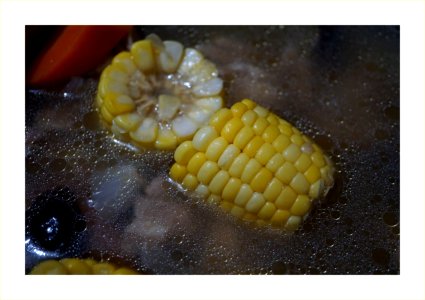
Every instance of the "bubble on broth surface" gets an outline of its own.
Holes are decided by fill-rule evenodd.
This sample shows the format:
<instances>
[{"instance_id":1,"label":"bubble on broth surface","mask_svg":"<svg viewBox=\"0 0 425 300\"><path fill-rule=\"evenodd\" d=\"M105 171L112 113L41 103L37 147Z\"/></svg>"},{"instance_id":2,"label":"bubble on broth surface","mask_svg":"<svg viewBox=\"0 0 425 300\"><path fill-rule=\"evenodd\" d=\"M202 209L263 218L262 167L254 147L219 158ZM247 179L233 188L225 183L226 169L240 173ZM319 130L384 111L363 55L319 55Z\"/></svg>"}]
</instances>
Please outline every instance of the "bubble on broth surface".
<instances>
[{"instance_id":1,"label":"bubble on broth surface","mask_svg":"<svg viewBox=\"0 0 425 300\"><path fill-rule=\"evenodd\" d=\"M60 185L69 187L76 194L77 204L86 221L84 232L88 237L79 245L70 246L69 252L79 256L109 259L147 273L169 274L348 274L399 273L399 97L398 86L398 50L393 50L399 38L391 29L387 29L392 38L388 41L379 36L375 29L368 27L366 33L360 28L322 27L179 27L143 26L135 30L135 36L155 32L164 39L174 39L202 50L205 56L216 63L225 81L227 106L246 97L252 98L294 124L326 149L336 164L339 173L333 190L314 209L301 229L290 235L270 228L256 228L236 220L185 193L169 182L167 176L173 155L169 152L152 151L138 152L130 146L116 141L103 128L92 105L96 89L97 79L74 79L66 86L53 91L28 90L26 112L26 208L32 207L39 195ZM47 257L27 250L26 268Z\"/></svg>"}]
</instances>

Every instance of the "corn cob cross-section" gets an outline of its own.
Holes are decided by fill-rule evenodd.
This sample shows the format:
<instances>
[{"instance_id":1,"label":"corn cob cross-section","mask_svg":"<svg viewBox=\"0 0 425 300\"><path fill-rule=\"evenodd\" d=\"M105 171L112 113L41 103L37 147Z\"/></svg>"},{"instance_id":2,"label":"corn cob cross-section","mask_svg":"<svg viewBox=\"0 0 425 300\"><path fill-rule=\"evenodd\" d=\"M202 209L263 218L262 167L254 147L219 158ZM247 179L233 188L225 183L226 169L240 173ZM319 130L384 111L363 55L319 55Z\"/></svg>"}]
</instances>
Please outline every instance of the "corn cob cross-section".
<instances>
[{"instance_id":1,"label":"corn cob cross-section","mask_svg":"<svg viewBox=\"0 0 425 300\"><path fill-rule=\"evenodd\" d=\"M313 201L325 195L332 186L334 169L332 162L313 141L290 124L249 99L233 104L231 109L223 108L217 111L211 118L208 125L199 129L191 141L186 141L177 147L174 156L175 162L170 171L171 178L206 201L220 206L224 210L241 219L255 222L260 225L270 224L290 231L297 229L301 222L307 215L311 208Z\"/></svg>"},{"instance_id":2,"label":"corn cob cross-section","mask_svg":"<svg viewBox=\"0 0 425 300\"><path fill-rule=\"evenodd\" d=\"M112 63L103 70L100 78L96 103L101 116L116 138L131 143L140 148L154 148L164 150L174 150L182 141L190 139L198 128L206 124L212 114L223 106L222 94L223 82L218 76L218 69L198 51L191 48L184 49L183 45L175 41L161 41L157 35L150 35L145 39L134 43L129 51L121 52L113 58Z\"/></svg>"},{"instance_id":3,"label":"corn cob cross-section","mask_svg":"<svg viewBox=\"0 0 425 300\"><path fill-rule=\"evenodd\" d=\"M59 260L47 260L40 263L33 268L30 273L32 275L128 275L139 274L131 269L124 267L117 267L111 263L105 262L98 262L94 260L90 259L66 258Z\"/></svg>"}]
</instances>

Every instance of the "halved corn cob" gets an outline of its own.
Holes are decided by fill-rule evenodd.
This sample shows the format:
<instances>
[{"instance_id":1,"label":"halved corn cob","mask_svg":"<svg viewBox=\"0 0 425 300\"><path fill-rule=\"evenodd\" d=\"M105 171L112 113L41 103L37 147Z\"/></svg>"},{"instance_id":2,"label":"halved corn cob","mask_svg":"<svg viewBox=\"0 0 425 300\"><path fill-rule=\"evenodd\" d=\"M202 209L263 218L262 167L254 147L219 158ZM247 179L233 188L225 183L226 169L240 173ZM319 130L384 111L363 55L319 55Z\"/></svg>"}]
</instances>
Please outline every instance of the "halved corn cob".
<instances>
[{"instance_id":1,"label":"halved corn cob","mask_svg":"<svg viewBox=\"0 0 425 300\"><path fill-rule=\"evenodd\" d=\"M181 43L174 41L162 41L155 35L150 35L144 40L135 42L131 47L130 51L124 51L114 57L111 64L104 69L100 78L96 100L97 107L102 118L117 138L130 142L142 148L153 148L165 150L175 149L182 141L192 138L197 129L207 123L210 116L223 106L222 92L223 82L218 76L217 68L198 51L191 48L184 49Z\"/></svg>"},{"instance_id":2,"label":"halved corn cob","mask_svg":"<svg viewBox=\"0 0 425 300\"><path fill-rule=\"evenodd\" d=\"M123 267L119 268L112 264L107 262L98 262L94 260L90 259L67 258L59 260L47 260L42 262L37 265L31 270L30 275L134 275L138 273L131 269Z\"/></svg>"},{"instance_id":3,"label":"halved corn cob","mask_svg":"<svg viewBox=\"0 0 425 300\"><path fill-rule=\"evenodd\" d=\"M333 185L334 166L331 161L315 143L286 121L249 99L233 104L232 109L224 108L217 111L211 118L208 125L200 128L191 141L186 141L177 147L174 156L175 161L170 171L170 177L184 188L193 192L208 202L216 204L226 211L243 220L254 221L258 224L269 224L289 230L295 230L310 211L313 201L324 196Z\"/></svg>"}]
</instances>

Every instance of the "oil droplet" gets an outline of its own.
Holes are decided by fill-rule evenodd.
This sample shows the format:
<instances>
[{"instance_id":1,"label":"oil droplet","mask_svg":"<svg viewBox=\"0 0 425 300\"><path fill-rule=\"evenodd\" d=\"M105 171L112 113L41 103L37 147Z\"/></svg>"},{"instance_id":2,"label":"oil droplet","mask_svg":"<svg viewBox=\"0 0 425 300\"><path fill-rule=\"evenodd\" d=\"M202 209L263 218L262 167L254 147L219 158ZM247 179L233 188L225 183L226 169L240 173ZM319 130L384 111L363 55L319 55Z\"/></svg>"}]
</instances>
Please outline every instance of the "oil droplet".
<instances>
[{"instance_id":1,"label":"oil droplet","mask_svg":"<svg viewBox=\"0 0 425 300\"><path fill-rule=\"evenodd\" d=\"M377 248L372 251L372 257L375 262L380 265L384 265L382 266L388 265L390 257L388 252L385 249L381 248Z\"/></svg>"},{"instance_id":2,"label":"oil droplet","mask_svg":"<svg viewBox=\"0 0 425 300\"><path fill-rule=\"evenodd\" d=\"M41 166L38 163L34 162L27 158L26 161L26 172L33 174L40 170Z\"/></svg>"},{"instance_id":3,"label":"oil droplet","mask_svg":"<svg viewBox=\"0 0 425 300\"><path fill-rule=\"evenodd\" d=\"M333 146L333 142L332 141L328 136L324 135L319 135L315 137L315 140L318 145L321 146L322 149L326 151L330 151L331 150Z\"/></svg>"},{"instance_id":4,"label":"oil droplet","mask_svg":"<svg viewBox=\"0 0 425 300\"><path fill-rule=\"evenodd\" d=\"M400 119L400 110L399 108L394 106L391 106L384 109L384 112L387 118L388 118L395 121L399 121Z\"/></svg>"},{"instance_id":5,"label":"oil droplet","mask_svg":"<svg viewBox=\"0 0 425 300\"><path fill-rule=\"evenodd\" d=\"M98 113L94 111L88 113L83 116L83 123L84 127L90 130L94 130L93 131L100 129L100 123L98 115Z\"/></svg>"},{"instance_id":6,"label":"oil droplet","mask_svg":"<svg viewBox=\"0 0 425 300\"><path fill-rule=\"evenodd\" d=\"M64 170L67 164L66 160L64 159L58 158L60 159L55 159L51 162L49 166L52 172L56 172L54 173L60 172Z\"/></svg>"},{"instance_id":7,"label":"oil droplet","mask_svg":"<svg viewBox=\"0 0 425 300\"><path fill-rule=\"evenodd\" d=\"M383 216L383 219L386 224L390 226L394 226L398 224L398 219L396 215L394 213L390 212L385 212Z\"/></svg>"},{"instance_id":8,"label":"oil droplet","mask_svg":"<svg viewBox=\"0 0 425 300\"><path fill-rule=\"evenodd\" d=\"M389 133L384 130L380 129L376 129L378 130L375 130L375 137L379 140L385 140L389 138L390 137Z\"/></svg>"},{"instance_id":9,"label":"oil droplet","mask_svg":"<svg viewBox=\"0 0 425 300\"><path fill-rule=\"evenodd\" d=\"M379 195L375 194L371 199L372 204L373 203L377 203L382 201L382 197Z\"/></svg>"}]
</instances>

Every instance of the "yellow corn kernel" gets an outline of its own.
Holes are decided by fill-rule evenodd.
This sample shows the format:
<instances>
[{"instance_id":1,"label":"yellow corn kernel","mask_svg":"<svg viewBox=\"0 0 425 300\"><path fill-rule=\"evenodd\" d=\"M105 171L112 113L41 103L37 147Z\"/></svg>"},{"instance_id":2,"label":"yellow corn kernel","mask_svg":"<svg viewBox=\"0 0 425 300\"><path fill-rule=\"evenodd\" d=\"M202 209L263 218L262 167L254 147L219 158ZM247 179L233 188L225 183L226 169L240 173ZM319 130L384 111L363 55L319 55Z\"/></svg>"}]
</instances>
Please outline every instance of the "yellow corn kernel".
<instances>
[{"instance_id":1,"label":"yellow corn kernel","mask_svg":"<svg viewBox=\"0 0 425 300\"><path fill-rule=\"evenodd\" d=\"M255 102L249 99L243 99L241 102L247 106L250 110L254 109L257 105Z\"/></svg>"},{"instance_id":2,"label":"yellow corn kernel","mask_svg":"<svg viewBox=\"0 0 425 300\"><path fill-rule=\"evenodd\" d=\"M263 206L266 202L262 194L260 193L254 192L251 197L248 201L245 206L246 211L250 212L251 213L257 213Z\"/></svg>"},{"instance_id":3,"label":"yellow corn kernel","mask_svg":"<svg viewBox=\"0 0 425 300\"><path fill-rule=\"evenodd\" d=\"M266 165L266 168L270 170L273 174L274 173L283 165L285 161L283 157L280 153L275 153L268 161Z\"/></svg>"},{"instance_id":4,"label":"yellow corn kernel","mask_svg":"<svg viewBox=\"0 0 425 300\"><path fill-rule=\"evenodd\" d=\"M315 165L319 168L323 167L325 165L325 161L323 155L320 153L316 151L311 155L311 159L314 165Z\"/></svg>"},{"instance_id":5,"label":"yellow corn kernel","mask_svg":"<svg viewBox=\"0 0 425 300\"><path fill-rule=\"evenodd\" d=\"M302 216L303 216L309 211L311 204L310 199L308 196L304 195L299 195L296 199L291 208L290 211L293 215Z\"/></svg>"},{"instance_id":6,"label":"yellow corn kernel","mask_svg":"<svg viewBox=\"0 0 425 300\"><path fill-rule=\"evenodd\" d=\"M219 195L209 194L211 195L207 198L206 202L210 204L217 205L219 205L221 202L221 197Z\"/></svg>"},{"instance_id":7,"label":"yellow corn kernel","mask_svg":"<svg viewBox=\"0 0 425 300\"><path fill-rule=\"evenodd\" d=\"M205 152L208 146L214 139L218 137L217 131L216 131L214 127L210 126L206 126L199 129L196 133L193 138L193 145L196 150Z\"/></svg>"},{"instance_id":8,"label":"yellow corn kernel","mask_svg":"<svg viewBox=\"0 0 425 300\"><path fill-rule=\"evenodd\" d=\"M230 109L224 108L222 108L212 115L211 119L210 117L209 125L215 128L216 132L221 132L222 129L229 120L232 119L233 115Z\"/></svg>"},{"instance_id":9,"label":"yellow corn kernel","mask_svg":"<svg viewBox=\"0 0 425 300\"><path fill-rule=\"evenodd\" d=\"M203 184L199 184L195 190L195 192L196 194L204 199L207 199L211 193L208 187L209 186L207 186Z\"/></svg>"},{"instance_id":10,"label":"yellow corn kernel","mask_svg":"<svg viewBox=\"0 0 425 300\"><path fill-rule=\"evenodd\" d=\"M259 117L266 118L266 117L269 113L269 111L265 108L259 105L257 105L254 109L253 107L253 111L255 111Z\"/></svg>"},{"instance_id":11,"label":"yellow corn kernel","mask_svg":"<svg viewBox=\"0 0 425 300\"><path fill-rule=\"evenodd\" d=\"M295 201L297 196L298 196L292 188L288 186L287 186L283 188L280 194L274 203L279 209L283 209L287 210L288 209L292 206Z\"/></svg>"},{"instance_id":12,"label":"yellow corn kernel","mask_svg":"<svg viewBox=\"0 0 425 300\"><path fill-rule=\"evenodd\" d=\"M269 184L273 177L273 175L270 171L263 167L259 172L255 175L250 184L253 190L256 192L263 193L266 188L268 184Z\"/></svg>"},{"instance_id":13,"label":"yellow corn kernel","mask_svg":"<svg viewBox=\"0 0 425 300\"><path fill-rule=\"evenodd\" d=\"M144 72L150 72L154 70L155 68L155 60L152 42L149 40L142 40L133 44L130 51L133 56L134 60L135 63L140 70Z\"/></svg>"},{"instance_id":14,"label":"yellow corn kernel","mask_svg":"<svg viewBox=\"0 0 425 300\"><path fill-rule=\"evenodd\" d=\"M133 57L130 52L126 51L123 51L118 54L113 58L112 63L113 65L117 65L121 67L123 69L125 69L128 74L133 74L137 69L136 65L134 64Z\"/></svg>"},{"instance_id":15,"label":"yellow corn kernel","mask_svg":"<svg viewBox=\"0 0 425 300\"><path fill-rule=\"evenodd\" d=\"M287 161L291 162L295 162L301 154L300 147L294 144L290 144L283 152L283 156Z\"/></svg>"},{"instance_id":16,"label":"yellow corn kernel","mask_svg":"<svg viewBox=\"0 0 425 300\"><path fill-rule=\"evenodd\" d=\"M248 143L254 136L255 134L254 130L250 127L248 126L244 126L237 134L234 139L233 142L233 144L239 148L241 150L245 149L244 148Z\"/></svg>"},{"instance_id":17,"label":"yellow corn kernel","mask_svg":"<svg viewBox=\"0 0 425 300\"><path fill-rule=\"evenodd\" d=\"M138 273L131 269L127 268L119 268L113 272L113 275L137 275Z\"/></svg>"},{"instance_id":18,"label":"yellow corn kernel","mask_svg":"<svg viewBox=\"0 0 425 300\"><path fill-rule=\"evenodd\" d=\"M250 127L254 124L258 117L256 113L254 111L250 110L249 110L245 112L242 117L241 120L244 124L245 125Z\"/></svg>"},{"instance_id":19,"label":"yellow corn kernel","mask_svg":"<svg viewBox=\"0 0 425 300\"><path fill-rule=\"evenodd\" d=\"M257 173L261 170L262 166L261 165L258 161L254 159L250 159L246 165L243 171L241 176L241 180L245 183L250 183L251 181Z\"/></svg>"},{"instance_id":20,"label":"yellow corn kernel","mask_svg":"<svg viewBox=\"0 0 425 300\"><path fill-rule=\"evenodd\" d=\"M241 206L245 206L245 205L252 196L253 194L253 192L250 186L249 185L244 183L241 186L234 201L235 204Z\"/></svg>"},{"instance_id":21,"label":"yellow corn kernel","mask_svg":"<svg viewBox=\"0 0 425 300\"><path fill-rule=\"evenodd\" d=\"M196 152L196 151L191 141L185 141L177 147L174 154L174 158L177 163L184 165L186 165Z\"/></svg>"},{"instance_id":22,"label":"yellow corn kernel","mask_svg":"<svg viewBox=\"0 0 425 300\"><path fill-rule=\"evenodd\" d=\"M243 215L242 219L249 222L256 221L258 219L256 214L252 214L252 213L247 212Z\"/></svg>"},{"instance_id":23,"label":"yellow corn kernel","mask_svg":"<svg viewBox=\"0 0 425 300\"><path fill-rule=\"evenodd\" d=\"M233 104L231 108L232 113L234 117L240 119L244 113L248 110L248 108L245 104L241 102L236 102L238 103Z\"/></svg>"},{"instance_id":24,"label":"yellow corn kernel","mask_svg":"<svg viewBox=\"0 0 425 300\"><path fill-rule=\"evenodd\" d=\"M258 150L255 156L255 159L260 162L263 166L266 165L269 161L276 153L273 146L272 145L268 143L264 143Z\"/></svg>"},{"instance_id":25,"label":"yellow corn kernel","mask_svg":"<svg viewBox=\"0 0 425 300\"><path fill-rule=\"evenodd\" d=\"M293 132L292 127L289 123L284 123L286 124L280 124L279 123L278 128L282 134L288 137L288 138L292 136Z\"/></svg>"},{"instance_id":26,"label":"yellow corn kernel","mask_svg":"<svg viewBox=\"0 0 425 300\"><path fill-rule=\"evenodd\" d=\"M218 161L219 158L228 145L228 143L225 138L221 137L218 137L212 141L207 148L206 153L205 151L206 157L207 159L211 161Z\"/></svg>"},{"instance_id":27,"label":"yellow corn kernel","mask_svg":"<svg viewBox=\"0 0 425 300\"><path fill-rule=\"evenodd\" d=\"M230 212L232 215L238 218L242 218L245 214L246 212L244 208L234 205L231 209Z\"/></svg>"},{"instance_id":28,"label":"yellow corn kernel","mask_svg":"<svg viewBox=\"0 0 425 300\"><path fill-rule=\"evenodd\" d=\"M130 132L130 137L137 142L148 144L148 143L152 143L156 140L158 132L158 125L156 121L154 119L150 118L145 118L143 121L135 131Z\"/></svg>"},{"instance_id":29,"label":"yellow corn kernel","mask_svg":"<svg viewBox=\"0 0 425 300\"><path fill-rule=\"evenodd\" d=\"M187 167L188 172L196 176L198 174L199 170L204 163L205 163L207 159L205 154L201 152L197 152L189 161Z\"/></svg>"},{"instance_id":30,"label":"yellow corn kernel","mask_svg":"<svg viewBox=\"0 0 425 300\"><path fill-rule=\"evenodd\" d=\"M297 171L295 167L291 163L287 162L286 162L276 171L275 175L281 182L285 184L289 184L293 178L297 173Z\"/></svg>"},{"instance_id":31,"label":"yellow corn kernel","mask_svg":"<svg viewBox=\"0 0 425 300\"><path fill-rule=\"evenodd\" d=\"M266 120L271 124L275 125L276 129L278 130L277 126L279 125L279 119L275 114L271 113L267 116ZM280 135L280 131L278 131L279 133Z\"/></svg>"},{"instance_id":32,"label":"yellow corn kernel","mask_svg":"<svg viewBox=\"0 0 425 300\"><path fill-rule=\"evenodd\" d=\"M273 216L276 211L276 208L274 204L270 202L266 202L263 207L262 207L258 213L258 217L264 220L268 220Z\"/></svg>"},{"instance_id":33,"label":"yellow corn kernel","mask_svg":"<svg viewBox=\"0 0 425 300\"><path fill-rule=\"evenodd\" d=\"M236 157L240 154L240 151L235 145L231 144L229 145L228 145L221 155L218 161L218 166L223 169L226 170L228 170Z\"/></svg>"},{"instance_id":34,"label":"yellow corn kernel","mask_svg":"<svg viewBox=\"0 0 425 300\"><path fill-rule=\"evenodd\" d=\"M253 127L253 129L256 135L261 136L262 134L265 130L270 124L269 123L265 118L260 117L254 122Z\"/></svg>"},{"instance_id":35,"label":"yellow corn kernel","mask_svg":"<svg viewBox=\"0 0 425 300\"><path fill-rule=\"evenodd\" d=\"M115 268L112 264L106 263L99 263L92 266L92 270L93 274L100 275L109 275L115 272Z\"/></svg>"},{"instance_id":36,"label":"yellow corn kernel","mask_svg":"<svg viewBox=\"0 0 425 300\"><path fill-rule=\"evenodd\" d=\"M101 80L111 80L116 82L120 82L126 84L129 80L129 74L124 67L121 66L117 64L111 64L104 69L101 76Z\"/></svg>"},{"instance_id":37,"label":"yellow corn kernel","mask_svg":"<svg viewBox=\"0 0 425 300\"><path fill-rule=\"evenodd\" d=\"M303 174L299 173L291 180L290 185L298 194L307 194L309 190L310 185L306 179Z\"/></svg>"},{"instance_id":38,"label":"yellow corn kernel","mask_svg":"<svg viewBox=\"0 0 425 300\"><path fill-rule=\"evenodd\" d=\"M259 148L264 144L264 140L261 137L257 136L256 136L249 142L248 143L243 150L243 152L249 156L250 158L255 156Z\"/></svg>"},{"instance_id":39,"label":"yellow corn kernel","mask_svg":"<svg viewBox=\"0 0 425 300\"><path fill-rule=\"evenodd\" d=\"M113 120L113 122L119 127L127 132L133 131L139 126L142 121L142 119L140 115L134 112L132 113L123 114L116 116Z\"/></svg>"},{"instance_id":40,"label":"yellow corn kernel","mask_svg":"<svg viewBox=\"0 0 425 300\"><path fill-rule=\"evenodd\" d=\"M308 155L304 153L302 153L294 164L295 168L299 171L301 172L305 172L310 166L312 163Z\"/></svg>"},{"instance_id":41,"label":"yellow corn kernel","mask_svg":"<svg viewBox=\"0 0 425 300\"><path fill-rule=\"evenodd\" d=\"M239 192L240 188L241 188L242 182L239 178L233 178L233 177L229 179L226 185L223 190L222 195L222 199L225 201L229 202L233 202Z\"/></svg>"},{"instance_id":42,"label":"yellow corn kernel","mask_svg":"<svg viewBox=\"0 0 425 300\"><path fill-rule=\"evenodd\" d=\"M233 177L240 178L244 169L246 165L250 159L245 153L240 153L233 161L229 169L229 174Z\"/></svg>"},{"instance_id":43,"label":"yellow corn kernel","mask_svg":"<svg viewBox=\"0 0 425 300\"><path fill-rule=\"evenodd\" d=\"M222 201L219 205L224 211L229 212L233 209L234 205L233 204L228 202Z\"/></svg>"},{"instance_id":44,"label":"yellow corn kernel","mask_svg":"<svg viewBox=\"0 0 425 300\"><path fill-rule=\"evenodd\" d=\"M236 135L239 131L244 125L240 119L238 118L233 118L227 122L224 126L221 131L221 136L225 138L229 143L232 143Z\"/></svg>"},{"instance_id":45,"label":"yellow corn kernel","mask_svg":"<svg viewBox=\"0 0 425 300\"><path fill-rule=\"evenodd\" d=\"M290 138L291 142L299 146L300 148L305 142L305 141L301 135L297 134L293 134Z\"/></svg>"},{"instance_id":46,"label":"yellow corn kernel","mask_svg":"<svg viewBox=\"0 0 425 300\"><path fill-rule=\"evenodd\" d=\"M187 174L187 170L186 167L177 163L174 163L170 170L170 175L172 179L178 182L181 182L186 175Z\"/></svg>"},{"instance_id":47,"label":"yellow corn kernel","mask_svg":"<svg viewBox=\"0 0 425 300\"><path fill-rule=\"evenodd\" d=\"M111 124L114 118L114 116L107 110L105 106L102 106L100 109L100 111L101 115L106 122L110 124Z\"/></svg>"},{"instance_id":48,"label":"yellow corn kernel","mask_svg":"<svg viewBox=\"0 0 425 300\"><path fill-rule=\"evenodd\" d=\"M89 259L85 259L83 260L85 264L86 263L88 266L92 267L96 264L98 263L98 262L92 259L88 258Z\"/></svg>"},{"instance_id":49,"label":"yellow corn kernel","mask_svg":"<svg viewBox=\"0 0 425 300\"><path fill-rule=\"evenodd\" d=\"M302 220L300 216L297 216L291 215L288 219L285 225L285 229L289 231L293 231L297 229L298 229L299 226Z\"/></svg>"},{"instance_id":50,"label":"yellow corn kernel","mask_svg":"<svg viewBox=\"0 0 425 300\"><path fill-rule=\"evenodd\" d=\"M37 265L31 270L30 274L33 275L63 275L68 274L67 268L64 265L59 262L55 260L46 260Z\"/></svg>"},{"instance_id":51,"label":"yellow corn kernel","mask_svg":"<svg viewBox=\"0 0 425 300\"><path fill-rule=\"evenodd\" d=\"M262 137L266 143L273 143L273 142L280 134L280 132L276 125L269 125L264 131L262 134Z\"/></svg>"},{"instance_id":52,"label":"yellow corn kernel","mask_svg":"<svg viewBox=\"0 0 425 300\"><path fill-rule=\"evenodd\" d=\"M199 183L196 177L193 175L189 173L183 178L182 185L182 186L189 190L195 190Z\"/></svg>"},{"instance_id":53,"label":"yellow corn kernel","mask_svg":"<svg viewBox=\"0 0 425 300\"><path fill-rule=\"evenodd\" d=\"M206 161L201 167L198 172L197 177L200 182L206 185L208 185L212 179L218 172L220 169L216 162Z\"/></svg>"},{"instance_id":54,"label":"yellow corn kernel","mask_svg":"<svg viewBox=\"0 0 425 300\"><path fill-rule=\"evenodd\" d=\"M290 215L289 211L285 210L277 209L273 216L272 215L271 221L272 225L280 227L287 222L287 221L290 216Z\"/></svg>"},{"instance_id":55,"label":"yellow corn kernel","mask_svg":"<svg viewBox=\"0 0 425 300\"><path fill-rule=\"evenodd\" d=\"M98 87L98 93L102 98L103 99L108 93L112 93L125 95L129 95L129 89L126 83L119 81L115 81L115 80L108 77L105 77L100 80Z\"/></svg>"},{"instance_id":56,"label":"yellow corn kernel","mask_svg":"<svg viewBox=\"0 0 425 300\"><path fill-rule=\"evenodd\" d=\"M315 165L313 164L305 171L304 175L310 184L312 184L317 181L320 177L321 176L319 168Z\"/></svg>"},{"instance_id":57,"label":"yellow corn kernel","mask_svg":"<svg viewBox=\"0 0 425 300\"><path fill-rule=\"evenodd\" d=\"M135 104L133 100L128 96L126 95L121 95L113 93L109 93L105 95L104 100L104 105L112 115L117 115L131 112L135 110Z\"/></svg>"},{"instance_id":58,"label":"yellow corn kernel","mask_svg":"<svg viewBox=\"0 0 425 300\"><path fill-rule=\"evenodd\" d=\"M291 144L291 142L289 138L285 135L284 134L280 134L273 142L272 144L276 151L281 153L285 149Z\"/></svg>"},{"instance_id":59,"label":"yellow corn kernel","mask_svg":"<svg viewBox=\"0 0 425 300\"><path fill-rule=\"evenodd\" d=\"M277 178L273 178L270 182L267 182L267 186L263 194L267 201L274 202L280 194L282 190L283 186L283 185Z\"/></svg>"},{"instance_id":60,"label":"yellow corn kernel","mask_svg":"<svg viewBox=\"0 0 425 300\"><path fill-rule=\"evenodd\" d=\"M319 197L322 193L324 188L324 181L325 180L321 179L319 180L318 180L310 186L309 195L311 197L314 199Z\"/></svg>"},{"instance_id":61,"label":"yellow corn kernel","mask_svg":"<svg viewBox=\"0 0 425 300\"><path fill-rule=\"evenodd\" d=\"M221 170L216 174L209 184L209 188L211 192L215 194L220 195L222 194L224 188L228 182L230 177L227 171Z\"/></svg>"},{"instance_id":62,"label":"yellow corn kernel","mask_svg":"<svg viewBox=\"0 0 425 300\"><path fill-rule=\"evenodd\" d=\"M86 264L82 260L73 258L66 258L59 261L67 268L69 274L90 274L92 273L92 269Z\"/></svg>"}]
</instances>

